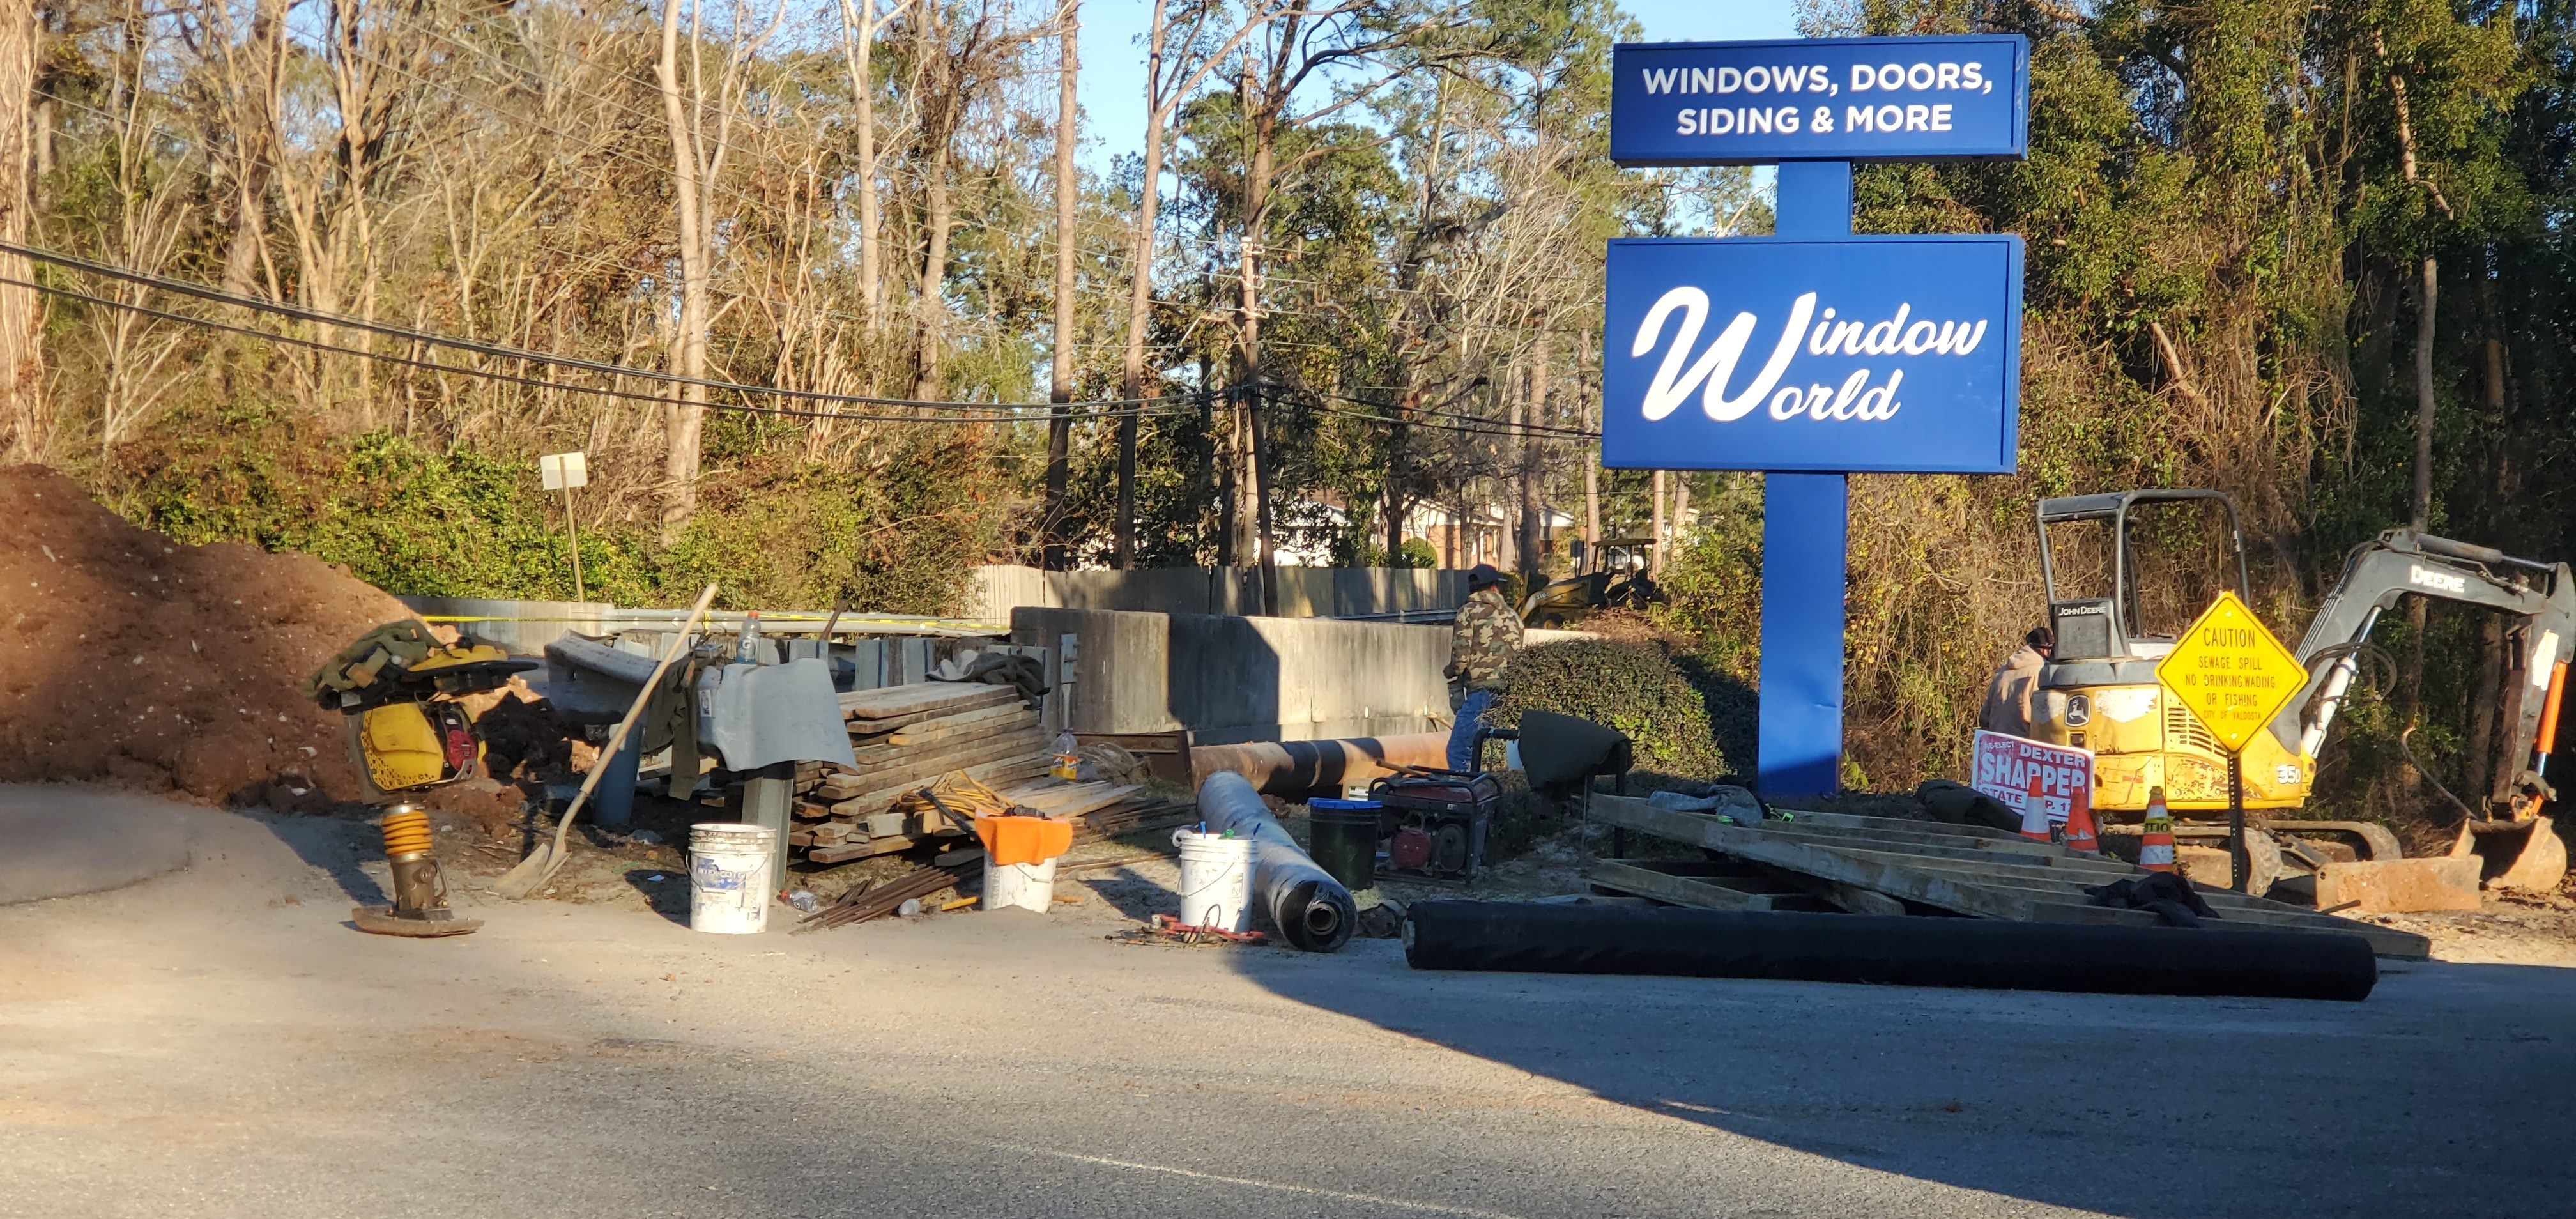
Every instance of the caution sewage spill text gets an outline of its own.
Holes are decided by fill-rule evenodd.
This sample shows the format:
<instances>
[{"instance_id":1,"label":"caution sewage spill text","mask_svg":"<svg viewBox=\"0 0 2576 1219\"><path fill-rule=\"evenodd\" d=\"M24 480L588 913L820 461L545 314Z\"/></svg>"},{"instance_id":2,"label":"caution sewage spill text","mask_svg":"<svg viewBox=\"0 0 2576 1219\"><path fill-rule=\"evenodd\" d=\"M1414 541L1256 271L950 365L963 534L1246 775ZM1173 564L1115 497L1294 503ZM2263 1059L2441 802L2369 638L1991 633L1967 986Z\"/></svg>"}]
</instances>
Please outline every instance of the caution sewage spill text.
<instances>
[{"instance_id":1,"label":"caution sewage spill text","mask_svg":"<svg viewBox=\"0 0 2576 1219\"><path fill-rule=\"evenodd\" d=\"M2235 593L2224 593L2186 630L2173 651L2156 668L2160 684L2195 715L2229 751L2240 751L2305 686L2307 674L2292 652L2258 621Z\"/></svg>"}]
</instances>

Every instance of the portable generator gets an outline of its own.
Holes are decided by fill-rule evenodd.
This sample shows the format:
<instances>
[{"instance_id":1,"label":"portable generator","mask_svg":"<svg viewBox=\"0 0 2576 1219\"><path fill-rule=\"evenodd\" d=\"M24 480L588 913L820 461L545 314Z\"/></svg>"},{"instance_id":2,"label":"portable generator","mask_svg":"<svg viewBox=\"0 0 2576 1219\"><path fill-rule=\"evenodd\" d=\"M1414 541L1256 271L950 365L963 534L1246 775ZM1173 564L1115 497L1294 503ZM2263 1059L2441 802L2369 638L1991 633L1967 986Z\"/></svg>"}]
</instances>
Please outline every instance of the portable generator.
<instances>
[{"instance_id":1,"label":"portable generator","mask_svg":"<svg viewBox=\"0 0 2576 1219\"><path fill-rule=\"evenodd\" d=\"M1503 790L1494 775L1417 769L1376 779L1369 787L1368 798L1381 804L1380 830L1386 846L1389 875L1412 881L1462 885L1472 882L1481 871L1492 820Z\"/></svg>"}]
</instances>

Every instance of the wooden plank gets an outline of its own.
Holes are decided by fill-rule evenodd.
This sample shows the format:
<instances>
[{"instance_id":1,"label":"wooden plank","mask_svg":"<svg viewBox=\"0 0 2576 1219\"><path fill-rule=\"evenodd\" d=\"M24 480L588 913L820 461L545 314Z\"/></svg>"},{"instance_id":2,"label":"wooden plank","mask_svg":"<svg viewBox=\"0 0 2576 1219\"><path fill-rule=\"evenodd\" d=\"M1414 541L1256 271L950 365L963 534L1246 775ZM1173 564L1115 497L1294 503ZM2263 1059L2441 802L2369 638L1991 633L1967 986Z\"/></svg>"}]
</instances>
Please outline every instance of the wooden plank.
<instances>
[{"instance_id":1,"label":"wooden plank","mask_svg":"<svg viewBox=\"0 0 2576 1219\"><path fill-rule=\"evenodd\" d=\"M1069 817L1082 815L1116 804L1141 789L1141 785L1112 786L1103 784L1093 790L1076 792L1072 791L1049 798L1042 798L1043 802L1029 801L1028 806L1055 816Z\"/></svg>"},{"instance_id":2,"label":"wooden plank","mask_svg":"<svg viewBox=\"0 0 2576 1219\"><path fill-rule=\"evenodd\" d=\"M2202 893L2217 917L2216 922L2235 927L2257 927L2318 933L2357 935L2371 942L2376 955L2422 960L2429 955L2430 939L2419 935L2230 892ZM2090 908L2090 895L2082 885L2027 876L1989 874L1976 879L1993 888L2007 888L2032 895L2035 900L2049 899ZM2085 921L2058 917L2054 921Z\"/></svg>"},{"instance_id":3,"label":"wooden plank","mask_svg":"<svg viewBox=\"0 0 2576 1219\"><path fill-rule=\"evenodd\" d=\"M844 694L838 697L844 719L880 719L928 710L961 710L1018 700L1020 696L1014 687L962 682L923 682Z\"/></svg>"},{"instance_id":4,"label":"wooden plank","mask_svg":"<svg viewBox=\"0 0 2576 1219\"><path fill-rule=\"evenodd\" d=\"M2011 845L1950 845L1933 836L1864 831L1805 829L1793 824L1765 823L1759 827L1739 827L1754 833L1824 845L1845 846L1957 860L2004 865L2040 865L2066 871L2122 876L2133 874L2137 868L2120 860L2087 857L2060 851L2013 849L2017 847L2045 847L2049 845L2018 840Z\"/></svg>"},{"instance_id":5,"label":"wooden plank","mask_svg":"<svg viewBox=\"0 0 2576 1219\"><path fill-rule=\"evenodd\" d=\"M1034 752L1047 743L1047 735L1034 725L990 734L961 737L910 748L876 746L852 751L858 763L857 780L866 781L876 772L899 768L912 768L947 756L987 749L1009 742Z\"/></svg>"},{"instance_id":6,"label":"wooden plank","mask_svg":"<svg viewBox=\"0 0 2576 1219\"><path fill-rule=\"evenodd\" d=\"M2040 905L2084 906L2084 880L2041 864L2002 864L1949 860L1829 845L1746 829L1696 815L1658 808L1640 799L1596 795L1590 804L1593 819L1957 913L2029 921L2041 918ZM2222 919L2288 930L2360 935L2381 955L2418 957L2429 950L2429 941L2421 937L2234 894L2206 896ZM2144 924L2130 914L2161 923L2153 913L2085 906L2105 914L2080 916L2088 920Z\"/></svg>"},{"instance_id":7,"label":"wooden plank","mask_svg":"<svg viewBox=\"0 0 2576 1219\"><path fill-rule=\"evenodd\" d=\"M943 709L916 716L893 717L885 720L855 720L849 722L848 729L855 739L884 740L883 734L963 725L1007 717L1018 713L1034 711L1017 699L990 705L971 707L965 710Z\"/></svg>"},{"instance_id":8,"label":"wooden plank","mask_svg":"<svg viewBox=\"0 0 2576 1219\"><path fill-rule=\"evenodd\" d=\"M1765 878L1738 871L1732 874L1708 875L1686 874L1703 869L1665 867L1661 861L1598 860L1587 877L1592 885L1692 908L1715 910L1770 910L1784 908L1776 903L1784 898L1793 905L1804 903L1805 897Z\"/></svg>"},{"instance_id":9,"label":"wooden plank","mask_svg":"<svg viewBox=\"0 0 2576 1219\"><path fill-rule=\"evenodd\" d=\"M1809 824L1835 829L1884 830L1926 832L1979 840L2029 843L2015 833L1989 826L1817 811L1788 809L1794 816L1793 824Z\"/></svg>"},{"instance_id":10,"label":"wooden plank","mask_svg":"<svg viewBox=\"0 0 2576 1219\"><path fill-rule=\"evenodd\" d=\"M2419 960L2429 953L2429 939L2414 934L2362 923L2228 891L2202 893L2218 917L2204 926L2246 927L2359 936L2372 943L2375 954ZM2036 906L2062 906L2121 914L2153 914L2148 911L2119 911L2090 904L2090 888L2099 887L2078 877L2027 866L1998 866L1870 852L1852 852L1856 855L1874 856L1913 870L1949 876L2001 896L2026 899ZM2035 909L2030 917L2043 921L2147 923L2140 920Z\"/></svg>"},{"instance_id":11,"label":"wooden plank","mask_svg":"<svg viewBox=\"0 0 2576 1219\"><path fill-rule=\"evenodd\" d=\"M809 861L822 864L834 864L900 852L916 845L916 839L899 835L874 838L858 843L851 843L836 847L820 847L811 849L806 853Z\"/></svg>"},{"instance_id":12,"label":"wooden plank","mask_svg":"<svg viewBox=\"0 0 2576 1219\"><path fill-rule=\"evenodd\" d=\"M944 770L922 777L918 777L843 800L832 806L834 814L863 816L884 812L899 796L928 784L948 771ZM1040 755L1032 757L1008 757L983 763L949 768L963 771L969 777L990 785L1024 779L1045 770L1049 759Z\"/></svg>"},{"instance_id":13,"label":"wooden plank","mask_svg":"<svg viewBox=\"0 0 2576 1219\"><path fill-rule=\"evenodd\" d=\"M884 738L888 744L898 747L916 746L960 737L991 735L1020 728L1036 727L1040 721L1037 713L1014 703L1009 706L987 709L969 715L928 720L902 728Z\"/></svg>"},{"instance_id":14,"label":"wooden plank","mask_svg":"<svg viewBox=\"0 0 2576 1219\"><path fill-rule=\"evenodd\" d=\"M859 775L871 791L892 787L924 784L952 770L1009 757L1043 756L1045 739L1043 733L1033 731L1006 737L959 742L950 747L919 751L867 765Z\"/></svg>"},{"instance_id":15,"label":"wooden plank","mask_svg":"<svg viewBox=\"0 0 2576 1219\"><path fill-rule=\"evenodd\" d=\"M964 711L954 708L931 708L901 715L864 719L849 719L845 721L845 729L856 743L882 739L884 735L911 725L954 716L980 710L1009 710L1013 705L1012 701L981 707L970 706Z\"/></svg>"}]
</instances>

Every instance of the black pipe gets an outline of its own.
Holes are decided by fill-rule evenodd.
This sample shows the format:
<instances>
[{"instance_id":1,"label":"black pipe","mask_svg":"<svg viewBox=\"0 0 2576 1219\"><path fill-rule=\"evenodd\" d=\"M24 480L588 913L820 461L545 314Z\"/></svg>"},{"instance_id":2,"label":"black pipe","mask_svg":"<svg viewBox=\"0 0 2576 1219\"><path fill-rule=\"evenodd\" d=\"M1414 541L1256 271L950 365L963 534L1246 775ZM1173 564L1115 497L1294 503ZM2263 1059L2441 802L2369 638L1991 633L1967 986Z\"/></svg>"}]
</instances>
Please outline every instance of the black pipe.
<instances>
[{"instance_id":1,"label":"black pipe","mask_svg":"<svg viewBox=\"0 0 2576 1219\"><path fill-rule=\"evenodd\" d=\"M1404 936L1408 963L1418 969L1753 978L1951 987L2112 993L2362 1000L2378 979L2369 942L2351 935L2245 929L2201 929L2036 923L1964 918L1759 912L1440 900L1409 906Z\"/></svg>"}]
</instances>

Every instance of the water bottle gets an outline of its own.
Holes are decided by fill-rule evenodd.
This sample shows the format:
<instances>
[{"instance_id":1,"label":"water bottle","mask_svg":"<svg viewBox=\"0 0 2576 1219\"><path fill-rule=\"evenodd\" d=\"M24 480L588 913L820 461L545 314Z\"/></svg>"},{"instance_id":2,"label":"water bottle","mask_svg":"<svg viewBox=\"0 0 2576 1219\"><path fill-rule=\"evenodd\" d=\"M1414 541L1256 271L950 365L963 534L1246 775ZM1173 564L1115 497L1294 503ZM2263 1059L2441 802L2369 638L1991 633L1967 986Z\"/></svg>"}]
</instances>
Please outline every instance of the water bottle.
<instances>
[{"instance_id":1,"label":"water bottle","mask_svg":"<svg viewBox=\"0 0 2576 1219\"><path fill-rule=\"evenodd\" d=\"M760 632L758 614L755 610L746 612L740 635L735 659L738 663L759 664Z\"/></svg>"},{"instance_id":2,"label":"water bottle","mask_svg":"<svg viewBox=\"0 0 2576 1219\"><path fill-rule=\"evenodd\" d=\"M1070 783L1078 780L1079 766L1078 743L1069 729L1060 732L1053 746L1053 765L1050 772L1052 777Z\"/></svg>"}]
</instances>

